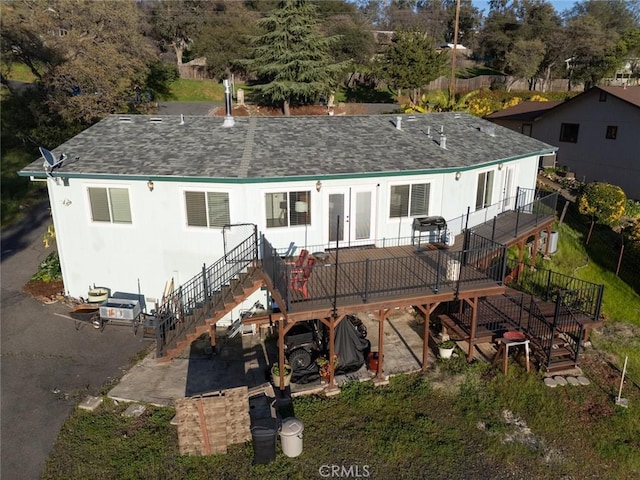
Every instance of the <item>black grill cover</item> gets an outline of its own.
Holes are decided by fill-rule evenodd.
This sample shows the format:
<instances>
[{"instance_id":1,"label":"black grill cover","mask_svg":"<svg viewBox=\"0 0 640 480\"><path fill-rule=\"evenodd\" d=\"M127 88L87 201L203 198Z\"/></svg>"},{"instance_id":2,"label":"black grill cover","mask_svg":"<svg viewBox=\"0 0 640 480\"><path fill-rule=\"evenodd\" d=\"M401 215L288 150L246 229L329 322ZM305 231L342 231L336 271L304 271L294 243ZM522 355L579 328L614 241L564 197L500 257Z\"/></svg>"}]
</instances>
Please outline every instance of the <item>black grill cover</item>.
<instances>
[{"instance_id":1,"label":"black grill cover","mask_svg":"<svg viewBox=\"0 0 640 480\"><path fill-rule=\"evenodd\" d=\"M335 333L335 352L338 356L338 365L336 369L337 373L348 373L358 370L364 363L370 347L370 342L359 334L352 322L346 317L337 325Z\"/></svg>"}]
</instances>

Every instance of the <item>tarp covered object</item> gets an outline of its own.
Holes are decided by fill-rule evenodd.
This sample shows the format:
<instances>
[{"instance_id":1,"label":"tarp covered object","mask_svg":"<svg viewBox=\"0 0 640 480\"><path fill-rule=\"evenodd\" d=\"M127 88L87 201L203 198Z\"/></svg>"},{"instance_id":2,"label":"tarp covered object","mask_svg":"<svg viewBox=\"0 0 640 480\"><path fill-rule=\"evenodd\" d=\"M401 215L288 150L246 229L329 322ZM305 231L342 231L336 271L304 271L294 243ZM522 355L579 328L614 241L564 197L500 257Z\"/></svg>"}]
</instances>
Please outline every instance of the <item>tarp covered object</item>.
<instances>
[{"instance_id":1,"label":"tarp covered object","mask_svg":"<svg viewBox=\"0 0 640 480\"><path fill-rule=\"evenodd\" d=\"M335 352L338 357L338 365L336 369L337 373L348 373L358 370L364 363L370 347L370 342L359 333L354 325L350 320L348 315L336 326L335 333Z\"/></svg>"}]
</instances>

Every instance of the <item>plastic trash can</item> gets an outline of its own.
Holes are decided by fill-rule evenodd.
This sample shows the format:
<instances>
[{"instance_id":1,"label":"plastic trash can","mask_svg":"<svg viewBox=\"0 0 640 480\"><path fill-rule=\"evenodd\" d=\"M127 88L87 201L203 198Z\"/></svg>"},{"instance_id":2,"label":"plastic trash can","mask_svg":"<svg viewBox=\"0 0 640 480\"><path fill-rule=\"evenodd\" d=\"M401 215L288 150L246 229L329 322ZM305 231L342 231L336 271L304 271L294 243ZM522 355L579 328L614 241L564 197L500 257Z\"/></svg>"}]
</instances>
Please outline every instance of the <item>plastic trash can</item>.
<instances>
[{"instance_id":1,"label":"plastic trash can","mask_svg":"<svg viewBox=\"0 0 640 480\"><path fill-rule=\"evenodd\" d=\"M276 445L277 431L275 428L271 428L264 426L253 426L251 430L254 452L253 464L267 464L275 460L276 452Z\"/></svg>"},{"instance_id":2,"label":"plastic trash can","mask_svg":"<svg viewBox=\"0 0 640 480\"><path fill-rule=\"evenodd\" d=\"M302 422L298 419L293 417L283 419L280 431L280 436L283 453L288 457L296 457L302 453L303 445L303 433L304 427Z\"/></svg>"}]
</instances>

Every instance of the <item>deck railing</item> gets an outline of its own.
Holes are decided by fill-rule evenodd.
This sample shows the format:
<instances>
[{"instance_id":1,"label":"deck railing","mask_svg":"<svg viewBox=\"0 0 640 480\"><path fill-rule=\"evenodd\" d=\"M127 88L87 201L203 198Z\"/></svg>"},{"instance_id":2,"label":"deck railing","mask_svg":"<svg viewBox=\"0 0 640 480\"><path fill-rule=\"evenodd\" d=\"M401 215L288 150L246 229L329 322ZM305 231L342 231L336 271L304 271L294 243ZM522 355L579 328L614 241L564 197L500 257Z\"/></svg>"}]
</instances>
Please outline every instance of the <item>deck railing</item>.
<instances>
[{"instance_id":1,"label":"deck railing","mask_svg":"<svg viewBox=\"0 0 640 480\"><path fill-rule=\"evenodd\" d=\"M517 272L513 282L509 283L511 287L521 290L547 301L556 301L559 292L562 292L564 304L574 313L581 313L593 319L598 319L600 314L604 285L600 285L556 272L550 270L534 267L524 264L520 267L517 260L512 259L507 261L508 268Z\"/></svg>"},{"instance_id":2,"label":"deck railing","mask_svg":"<svg viewBox=\"0 0 640 480\"><path fill-rule=\"evenodd\" d=\"M203 266L201 272L179 287L168 294L159 307L156 316L156 339L157 357L163 357L167 349L175 347L177 342L212 314L212 300L223 291L224 287L228 286L257 259L257 231L254 225L253 232L249 236L209 267Z\"/></svg>"},{"instance_id":3,"label":"deck railing","mask_svg":"<svg viewBox=\"0 0 640 480\"><path fill-rule=\"evenodd\" d=\"M476 320L475 339L489 335L495 337L499 337L505 332L509 330L522 330L524 316L523 300L525 294L495 296L480 298ZM451 304L448 313L465 332L466 334L471 335L473 318L473 308L465 302L456 302Z\"/></svg>"},{"instance_id":4,"label":"deck railing","mask_svg":"<svg viewBox=\"0 0 640 480\"><path fill-rule=\"evenodd\" d=\"M558 196L556 191L545 196L523 205L516 208L517 217L513 236L517 237L520 232L525 231L538 224L542 221L555 216Z\"/></svg>"},{"instance_id":5,"label":"deck railing","mask_svg":"<svg viewBox=\"0 0 640 480\"><path fill-rule=\"evenodd\" d=\"M524 327L523 330L528 337L534 344L534 348L538 349L544 357L541 360L546 367L551 361L551 356L555 334L555 322L549 321L540 309L532 296L527 297L523 295L522 299L523 303L523 309L527 310L529 314L528 321Z\"/></svg>"},{"instance_id":6,"label":"deck railing","mask_svg":"<svg viewBox=\"0 0 640 480\"><path fill-rule=\"evenodd\" d=\"M555 321L557 330L561 331L565 343L565 347L572 352L572 359L577 365L579 356L580 348L583 337L584 327L582 323L576 318L572 311L570 306L565 303L564 292L561 292L557 297L556 304Z\"/></svg>"},{"instance_id":7,"label":"deck railing","mask_svg":"<svg viewBox=\"0 0 640 480\"><path fill-rule=\"evenodd\" d=\"M477 226L491 223L496 217L503 213L516 210L521 206L535 202L536 190L519 187L515 196L505 198L486 207L476 210L472 212L469 206L466 213L447 221L447 225L450 232L455 235L463 232L467 229L472 229Z\"/></svg>"},{"instance_id":8,"label":"deck railing","mask_svg":"<svg viewBox=\"0 0 640 480\"><path fill-rule=\"evenodd\" d=\"M297 311L312 302L328 303L335 308L342 304L358 301L366 303L376 298L417 294L430 294L437 293L447 288L456 293L464 286L492 281L499 285L503 277L506 251L505 247L490 241L479 242L480 248L467 249L462 251L452 251L445 249L422 251L415 255L378 259L369 259L357 261L329 261L325 264L313 267L312 277L309 281L309 286L313 281L314 289L310 290L306 298L302 298L289 288L292 271L296 268L281 259L278 251L263 235L262 240L262 251L263 269L286 304L287 311ZM477 242L471 241L470 244L475 246ZM336 252L332 252L334 260Z\"/></svg>"}]
</instances>

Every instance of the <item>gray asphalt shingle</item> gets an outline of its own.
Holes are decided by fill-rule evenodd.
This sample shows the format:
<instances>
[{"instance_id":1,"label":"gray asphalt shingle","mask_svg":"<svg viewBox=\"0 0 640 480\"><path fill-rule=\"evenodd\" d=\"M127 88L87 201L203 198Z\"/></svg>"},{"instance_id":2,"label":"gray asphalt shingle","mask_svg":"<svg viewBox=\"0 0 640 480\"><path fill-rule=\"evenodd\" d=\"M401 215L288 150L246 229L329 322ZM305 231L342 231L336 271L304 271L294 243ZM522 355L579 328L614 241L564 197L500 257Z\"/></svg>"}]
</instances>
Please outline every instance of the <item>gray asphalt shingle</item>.
<instances>
[{"instance_id":1,"label":"gray asphalt shingle","mask_svg":"<svg viewBox=\"0 0 640 480\"><path fill-rule=\"evenodd\" d=\"M531 154L544 154L556 149L552 146L467 114L435 113L423 115L402 115L401 130L395 128L396 115L354 116L263 117L236 117L234 127L222 127L223 117L184 116L184 125L180 125L181 116L110 116L87 129L54 150L55 154L66 153L67 159L57 173L62 176L161 176L224 179L260 179L304 176L349 175L465 168ZM22 174L43 174L41 158L23 169ZM446 135L446 150L439 147L439 131L442 126ZM495 136L480 130L481 125L495 130ZM432 139L427 136L429 126Z\"/></svg>"}]
</instances>

